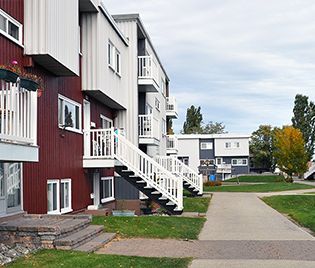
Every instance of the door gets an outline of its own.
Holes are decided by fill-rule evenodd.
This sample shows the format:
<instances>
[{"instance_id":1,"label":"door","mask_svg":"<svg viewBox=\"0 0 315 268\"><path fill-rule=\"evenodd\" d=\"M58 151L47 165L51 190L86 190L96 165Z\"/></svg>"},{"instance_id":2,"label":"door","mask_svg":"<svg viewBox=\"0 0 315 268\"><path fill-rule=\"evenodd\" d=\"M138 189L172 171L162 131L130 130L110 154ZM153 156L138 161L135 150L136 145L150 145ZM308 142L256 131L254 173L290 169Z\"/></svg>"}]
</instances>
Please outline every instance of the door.
<instances>
[{"instance_id":1,"label":"door","mask_svg":"<svg viewBox=\"0 0 315 268\"><path fill-rule=\"evenodd\" d=\"M6 213L6 195L5 185L4 168L4 163L1 163L0 161L0 216Z\"/></svg>"},{"instance_id":2,"label":"door","mask_svg":"<svg viewBox=\"0 0 315 268\"><path fill-rule=\"evenodd\" d=\"M90 106L90 102L86 100L85 99L83 103L84 117L84 125L83 123L84 131L84 154L85 156L89 156L91 152L91 144L90 139L91 141L91 135L89 131L91 127L91 115Z\"/></svg>"}]
</instances>

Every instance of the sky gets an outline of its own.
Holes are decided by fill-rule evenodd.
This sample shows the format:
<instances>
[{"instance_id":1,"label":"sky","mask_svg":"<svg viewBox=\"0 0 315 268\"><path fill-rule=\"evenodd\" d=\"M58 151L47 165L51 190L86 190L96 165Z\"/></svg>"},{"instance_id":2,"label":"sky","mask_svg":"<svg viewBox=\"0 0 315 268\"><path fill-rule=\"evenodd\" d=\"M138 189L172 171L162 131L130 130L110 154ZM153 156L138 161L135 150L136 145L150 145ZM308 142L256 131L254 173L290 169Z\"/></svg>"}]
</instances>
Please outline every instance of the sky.
<instances>
[{"instance_id":1,"label":"sky","mask_svg":"<svg viewBox=\"0 0 315 268\"><path fill-rule=\"evenodd\" d=\"M171 80L170 88L171 94L175 96L179 105L179 118L172 121L176 133L181 130L185 120L187 108L192 105L201 106L204 122L215 121L224 123L228 132L250 134L262 124L277 126L287 125L291 123L295 95L299 93L309 96L315 102L315 0L157 0L103 0L110 14L139 13L147 31L148 31L160 58Z\"/></svg>"}]
</instances>

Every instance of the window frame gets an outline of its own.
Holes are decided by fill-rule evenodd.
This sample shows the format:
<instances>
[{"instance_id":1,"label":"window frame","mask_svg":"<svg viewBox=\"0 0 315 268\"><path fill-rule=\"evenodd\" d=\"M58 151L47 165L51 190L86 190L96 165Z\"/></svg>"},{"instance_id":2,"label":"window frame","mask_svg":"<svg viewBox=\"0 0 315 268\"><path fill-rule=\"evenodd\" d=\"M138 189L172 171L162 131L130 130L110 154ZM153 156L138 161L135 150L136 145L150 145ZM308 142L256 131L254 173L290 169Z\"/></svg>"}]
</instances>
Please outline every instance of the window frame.
<instances>
[{"instance_id":1,"label":"window frame","mask_svg":"<svg viewBox=\"0 0 315 268\"><path fill-rule=\"evenodd\" d=\"M213 150L213 142L200 142L200 150ZM210 144L210 148L209 149L207 145L206 148L203 148L203 145L207 144L205 145Z\"/></svg>"},{"instance_id":2,"label":"window frame","mask_svg":"<svg viewBox=\"0 0 315 268\"><path fill-rule=\"evenodd\" d=\"M64 196L61 196L61 184L64 183L69 183L69 207L63 208L61 208L61 201L60 204L60 214L63 214L68 213L73 211L72 206L72 182L71 178L67 178L63 179L60 179L59 193L60 197L60 202L63 197L64 199Z\"/></svg>"},{"instance_id":3,"label":"window frame","mask_svg":"<svg viewBox=\"0 0 315 268\"><path fill-rule=\"evenodd\" d=\"M155 106L156 110L160 112L161 107L161 103L157 97L155 97Z\"/></svg>"},{"instance_id":4,"label":"window frame","mask_svg":"<svg viewBox=\"0 0 315 268\"><path fill-rule=\"evenodd\" d=\"M111 190L112 196L104 198L101 198L101 203L107 203L115 200L114 185L114 176L107 176L105 177L101 177L101 182L102 182L103 181L111 181ZM103 191L103 187L102 183L101 183L101 187L100 187L101 189L100 190L102 195L104 195Z\"/></svg>"},{"instance_id":5,"label":"window frame","mask_svg":"<svg viewBox=\"0 0 315 268\"><path fill-rule=\"evenodd\" d=\"M121 76L121 55L120 51L116 48L115 49L115 73L119 76Z\"/></svg>"},{"instance_id":6,"label":"window frame","mask_svg":"<svg viewBox=\"0 0 315 268\"><path fill-rule=\"evenodd\" d=\"M248 166L248 159L244 158L235 158L231 160L231 165L234 166ZM243 164L243 162L245 159L246 164ZM236 164L232 162L236 161Z\"/></svg>"},{"instance_id":7,"label":"window frame","mask_svg":"<svg viewBox=\"0 0 315 268\"><path fill-rule=\"evenodd\" d=\"M107 117L102 114L100 114L101 124L101 128L104 129L103 125L103 121L106 121L110 123L111 125L110 129L111 128L114 126L113 121L114 120Z\"/></svg>"},{"instance_id":8,"label":"window frame","mask_svg":"<svg viewBox=\"0 0 315 268\"><path fill-rule=\"evenodd\" d=\"M6 29L4 30L0 29L0 33L12 41L19 45L23 47L23 25L15 19L12 17L2 9L0 7L0 15L6 19L5 26L6 24ZM16 26L18 29L18 39L14 38L13 36L9 34L9 22Z\"/></svg>"},{"instance_id":9,"label":"window frame","mask_svg":"<svg viewBox=\"0 0 315 268\"><path fill-rule=\"evenodd\" d=\"M48 179L47 182L47 214L52 215L59 215L60 213L60 184L58 179ZM48 185L50 184L56 184L57 186L57 191L56 195L57 195L56 199L57 203L57 208L56 210L48 211Z\"/></svg>"},{"instance_id":10,"label":"window frame","mask_svg":"<svg viewBox=\"0 0 315 268\"><path fill-rule=\"evenodd\" d=\"M64 129L68 131L74 132L79 134L83 134L82 131L82 105L79 103L60 94L58 94L58 126L60 129ZM79 129L78 129L74 127L64 127L65 123L64 112L64 101L65 101L79 108L78 117L79 115ZM63 124L60 124L59 120L60 106L59 100L62 100L62 112L61 110L62 116L62 120ZM73 121L76 122L76 119Z\"/></svg>"},{"instance_id":11,"label":"window frame","mask_svg":"<svg viewBox=\"0 0 315 268\"><path fill-rule=\"evenodd\" d=\"M114 59L114 50L115 48L113 44L110 40L108 40L107 49L107 63L109 67L113 70L115 70L114 63L115 62Z\"/></svg>"}]
</instances>

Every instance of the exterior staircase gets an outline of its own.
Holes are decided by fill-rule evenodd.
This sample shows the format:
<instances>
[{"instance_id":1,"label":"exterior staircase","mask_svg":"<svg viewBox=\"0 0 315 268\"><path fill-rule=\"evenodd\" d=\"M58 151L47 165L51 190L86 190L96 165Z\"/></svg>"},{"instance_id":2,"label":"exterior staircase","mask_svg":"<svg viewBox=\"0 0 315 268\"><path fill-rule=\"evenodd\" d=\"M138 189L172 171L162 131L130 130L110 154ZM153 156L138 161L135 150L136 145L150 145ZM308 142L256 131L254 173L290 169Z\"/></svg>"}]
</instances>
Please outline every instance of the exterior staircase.
<instances>
[{"instance_id":1,"label":"exterior staircase","mask_svg":"<svg viewBox=\"0 0 315 268\"><path fill-rule=\"evenodd\" d=\"M114 157L123 165L121 166L116 166L116 172L139 190L166 210L169 214L176 215L183 213L183 182L181 177L177 177L160 165L152 158L144 153L137 147L130 142L122 135L114 133L115 147Z\"/></svg>"},{"instance_id":2,"label":"exterior staircase","mask_svg":"<svg viewBox=\"0 0 315 268\"><path fill-rule=\"evenodd\" d=\"M314 163L304 175L304 179L315 179L315 165Z\"/></svg>"},{"instance_id":3,"label":"exterior staircase","mask_svg":"<svg viewBox=\"0 0 315 268\"><path fill-rule=\"evenodd\" d=\"M173 174L179 178L183 179L183 187L188 191L194 196L202 196L203 194L203 179L201 174L199 174L179 160L176 157L172 156L157 156L155 159L158 163Z\"/></svg>"}]
</instances>

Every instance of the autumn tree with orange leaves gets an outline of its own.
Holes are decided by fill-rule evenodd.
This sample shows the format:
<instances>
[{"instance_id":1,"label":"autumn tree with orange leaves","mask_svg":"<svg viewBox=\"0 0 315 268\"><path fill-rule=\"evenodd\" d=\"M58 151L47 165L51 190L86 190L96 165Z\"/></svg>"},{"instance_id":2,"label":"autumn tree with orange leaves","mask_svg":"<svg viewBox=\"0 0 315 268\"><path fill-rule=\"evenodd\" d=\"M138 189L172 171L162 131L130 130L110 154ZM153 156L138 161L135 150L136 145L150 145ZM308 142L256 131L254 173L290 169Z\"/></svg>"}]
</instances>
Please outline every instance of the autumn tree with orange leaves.
<instances>
[{"instance_id":1,"label":"autumn tree with orange leaves","mask_svg":"<svg viewBox=\"0 0 315 268\"><path fill-rule=\"evenodd\" d=\"M286 126L281 129L275 129L274 151L274 155L277 165L281 171L285 172L289 176L289 180L292 181L292 174L303 174L307 169L308 155L305 146L303 135L301 131L291 126Z\"/></svg>"}]
</instances>

